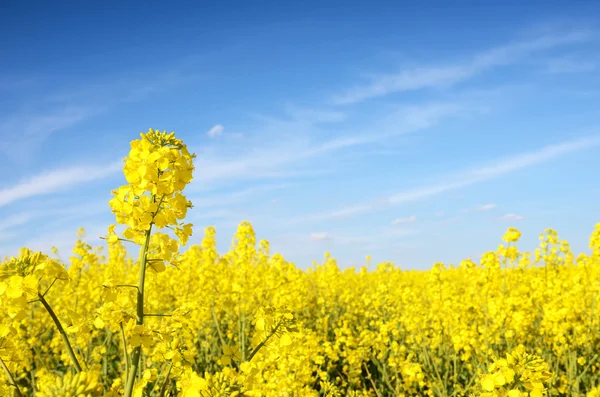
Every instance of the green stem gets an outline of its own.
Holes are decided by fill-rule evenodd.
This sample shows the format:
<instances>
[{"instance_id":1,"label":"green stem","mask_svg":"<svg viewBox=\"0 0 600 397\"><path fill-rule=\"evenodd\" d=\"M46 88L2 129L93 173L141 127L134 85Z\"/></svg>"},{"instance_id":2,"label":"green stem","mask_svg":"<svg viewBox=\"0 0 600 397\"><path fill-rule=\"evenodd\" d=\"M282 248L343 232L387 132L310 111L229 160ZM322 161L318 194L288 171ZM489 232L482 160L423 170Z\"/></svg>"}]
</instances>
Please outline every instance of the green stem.
<instances>
[{"instance_id":1,"label":"green stem","mask_svg":"<svg viewBox=\"0 0 600 397\"><path fill-rule=\"evenodd\" d=\"M121 333L121 337L123 346L123 352L125 364L126 374L126 379L128 379L130 370L129 369L130 361L127 349L125 332L122 321L120 324Z\"/></svg>"},{"instance_id":2,"label":"green stem","mask_svg":"<svg viewBox=\"0 0 600 397\"><path fill-rule=\"evenodd\" d=\"M117 287L126 287L138 289L138 286L134 285L124 284L118 284L114 286Z\"/></svg>"},{"instance_id":3,"label":"green stem","mask_svg":"<svg viewBox=\"0 0 600 397\"><path fill-rule=\"evenodd\" d=\"M171 361L169 364L169 366L163 383L161 387L159 396L162 397L166 396L165 395L168 382L170 374L171 371L173 366L173 362Z\"/></svg>"},{"instance_id":4,"label":"green stem","mask_svg":"<svg viewBox=\"0 0 600 397\"><path fill-rule=\"evenodd\" d=\"M122 241L131 243L136 244L135 241L134 241L127 239L122 238L118 238L118 241ZM105 240L107 240L107 238L103 236L101 236L98 238Z\"/></svg>"},{"instance_id":5,"label":"green stem","mask_svg":"<svg viewBox=\"0 0 600 397\"><path fill-rule=\"evenodd\" d=\"M248 362L252 360L252 359L258 352L269 340L278 330L282 323L283 322L279 322L273 329L265 339L257 345L248 357L247 360Z\"/></svg>"},{"instance_id":6,"label":"green stem","mask_svg":"<svg viewBox=\"0 0 600 397\"><path fill-rule=\"evenodd\" d=\"M377 387L368 369L367 365L363 362L363 366L367 373L367 378L370 382L377 397L382 397L382 396Z\"/></svg>"},{"instance_id":7,"label":"green stem","mask_svg":"<svg viewBox=\"0 0 600 397\"><path fill-rule=\"evenodd\" d=\"M146 258L151 234L152 224L146 233L145 242L141 249L139 276L137 290L137 311L136 315L137 325L143 325L144 315L144 288L146 264L147 260ZM124 397L131 397L139 365L141 353L141 345L136 347L135 346L131 359L131 365L125 389Z\"/></svg>"},{"instance_id":8,"label":"green stem","mask_svg":"<svg viewBox=\"0 0 600 397\"><path fill-rule=\"evenodd\" d=\"M220 326L218 319L214 310L214 308L211 304L211 308L210 308L213 320L214 321L222 348L226 345L224 339Z\"/></svg>"},{"instance_id":9,"label":"green stem","mask_svg":"<svg viewBox=\"0 0 600 397\"><path fill-rule=\"evenodd\" d=\"M83 372L81 366L74 352L67 335L60 321L51 307L42 294L38 293L38 298L47 311L54 322L56 326L67 349L68 354L72 361L76 369L77 373Z\"/></svg>"},{"instance_id":10,"label":"green stem","mask_svg":"<svg viewBox=\"0 0 600 397\"><path fill-rule=\"evenodd\" d=\"M241 351L242 361L243 363L246 359L246 355L245 334L245 314L243 306L243 302L241 302L240 306L240 310L241 318L239 318L240 339L241 347Z\"/></svg>"},{"instance_id":11,"label":"green stem","mask_svg":"<svg viewBox=\"0 0 600 397\"><path fill-rule=\"evenodd\" d=\"M45 297L46 295L58 279L59 278L55 278L50 285L42 295Z\"/></svg>"},{"instance_id":12,"label":"green stem","mask_svg":"<svg viewBox=\"0 0 600 397\"><path fill-rule=\"evenodd\" d=\"M15 389L15 394L19 397L23 397L23 395L20 390L12 375L10 371L0 356L0 365L2 366L5 373L9 381L10 385L14 387Z\"/></svg>"},{"instance_id":13,"label":"green stem","mask_svg":"<svg viewBox=\"0 0 600 397\"><path fill-rule=\"evenodd\" d=\"M390 392L393 396L397 396L399 394L395 391L397 390L392 386L386 371L383 365L375 358L371 359L381 373L383 378L384 383L386 384L390 391ZM363 361L363 366L367 367L365 363Z\"/></svg>"}]
</instances>

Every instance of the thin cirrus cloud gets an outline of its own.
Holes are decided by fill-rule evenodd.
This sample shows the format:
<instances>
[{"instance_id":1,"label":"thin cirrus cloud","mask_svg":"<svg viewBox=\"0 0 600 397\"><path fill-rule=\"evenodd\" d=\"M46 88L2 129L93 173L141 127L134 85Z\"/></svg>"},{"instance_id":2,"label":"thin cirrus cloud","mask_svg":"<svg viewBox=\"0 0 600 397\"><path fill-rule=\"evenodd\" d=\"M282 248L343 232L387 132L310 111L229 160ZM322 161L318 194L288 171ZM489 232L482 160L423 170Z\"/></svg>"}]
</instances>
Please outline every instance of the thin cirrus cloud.
<instances>
[{"instance_id":1,"label":"thin cirrus cloud","mask_svg":"<svg viewBox=\"0 0 600 397\"><path fill-rule=\"evenodd\" d=\"M325 232L314 232L316 233L311 233L309 237L311 241L326 241L334 239L332 238L334 237L330 234Z\"/></svg>"},{"instance_id":2,"label":"thin cirrus cloud","mask_svg":"<svg viewBox=\"0 0 600 397\"><path fill-rule=\"evenodd\" d=\"M392 221L392 225L397 225L409 223L414 223L417 219L415 215L403 218L398 218Z\"/></svg>"},{"instance_id":3,"label":"thin cirrus cloud","mask_svg":"<svg viewBox=\"0 0 600 397\"><path fill-rule=\"evenodd\" d=\"M285 104L285 113L291 118L296 121L299 121L308 124L317 124L341 122L347 119L347 114L343 112L339 111L325 109L303 108L290 104Z\"/></svg>"},{"instance_id":4,"label":"thin cirrus cloud","mask_svg":"<svg viewBox=\"0 0 600 397\"><path fill-rule=\"evenodd\" d=\"M95 166L84 166L59 169L44 173L39 174L28 179L23 180L12 186L7 187L0 190L0 208L23 199L50 194L84 183L105 178L114 174L121 170L122 166L122 160L117 162Z\"/></svg>"},{"instance_id":5,"label":"thin cirrus cloud","mask_svg":"<svg viewBox=\"0 0 600 397\"><path fill-rule=\"evenodd\" d=\"M562 57L548 60L546 64L546 72L553 74L578 73L592 72L598 69L598 62L595 60L582 59L578 59L573 57Z\"/></svg>"},{"instance_id":6,"label":"thin cirrus cloud","mask_svg":"<svg viewBox=\"0 0 600 397\"><path fill-rule=\"evenodd\" d=\"M488 204L486 204L480 205L474 208L468 209L466 209L462 211L463 213L476 212L480 212L489 211L496 208L497 206L496 204L490 203Z\"/></svg>"},{"instance_id":7,"label":"thin cirrus cloud","mask_svg":"<svg viewBox=\"0 0 600 397\"><path fill-rule=\"evenodd\" d=\"M102 228L92 220L97 216L111 212L104 200L98 200L88 201L82 204L73 202L65 203L61 200L50 200L39 202L22 212L7 217L0 222L0 258L5 255L16 254L23 245L34 249L28 242L37 242L41 239L52 243L45 246L37 245L36 247L44 250L48 249L53 245L69 249L65 252L69 252L72 245L75 232L79 227L84 226L88 237L93 239L105 233L105 231L98 231ZM37 224L32 230L28 224ZM70 237L61 240L59 236L66 236ZM54 230L60 230L57 234ZM33 231L38 233L31 233Z\"/></svg>"},{"instance_id":8,"label":"thin cirrus cloud","mask_svg":"<svg viewBox=\"0 0 600 397\"><path fill-rule=\"evenodd\" d=\"M26 157L28 153L37 148L46 139L55 132L68 128L100 112L100 109L90 106L86 107L74 106L69 105L61 109L55 109L51 112L31 114L24 114L16 115L0 121L0 131L9 131L13 134L0 134L4 141L4 145L0 146L0 151L6 155L16 159Z\"/></svg>"},{"instance_id":9,"label":"thin cirrus cloud","mask_svg":"<svg viewBox=\"0 0 600 397\"><path fill-rule=\"evenodd\" d=\"M557 34L538 37L534 39L516 42L489 50L476 55L469 60L460 64L428 67L422 67L391 74L384 74L376 76L372 82L352 88L333 97L333 103L341 105L358 103L372 98L379 97L398 92L412 91L427 88L444 87L451 86L471 78L485 71L493 68L512 64L531 54L558 47L582 42L588 40L593 35L587 30L577 30L564 34Z\"/></svg>"},{"instance_id":10,"label":"thin cirrus cloud","mask_svg":"<svg viewBox=\"0 0 600 397\"><path fill-rule=\"evenodd\" d=\"M215 124L210 130L208 130L206 134L210 137L215 137L220 135L224 132L224 128L223 125L219 124Z\"/></svg>"},{"instance_id":11,"label":"thin cirrus cloud","mask_svg":"<svg viewBox=\"0 0 600 397\"><path fill-rule=\"evenodd\" d=\"M508 213L501 217L500 220L518 221L524 219L524 216L512 213Z\"/></svg>"},{"instance_id":12,"label":"thin cirrus cloud","mask_svg":"<svg viewBox=\"0 0 600 397\"><path fill-rule=\"evenodd\" d=\"M20 214L13 215L3 219L0 223L0 233L6 231L15 227L23 225L27 223L36 216L34 213L22 213ZM2 238L0 236L0 241Z\"/></svg>"},{"instance_id":13,"label":"thin cirrus cloud","mask_svg":"<svg viewBox=\"0 0 600 397\"><path fill-rule=\"evenodd\" d=\"M23 102L15 98L15 103L27 110L16 114L5 115L0 112L0 138L4 142L0 147L0 153L10 158L16 162L24 161L40 149L40 145L55 133L72 127L82 122L105 113L119 105L144 100L154 93L166 91L186 82L191 81L198 77L192 74L184 74L178 71L162 71L164 72L132 81L128 79L115 79L111 82L107 81L83 84L57 91L45 93L43 99L31 98ZM38 82L31 84L35 87L39 86Z\"/></svg>"},{"instance_id":14,"label":"thin cirrus cloud","mask_svg":"<svg viewBox=\"0 0 600 397\"><path fill-rule=\"evenodd\" d=\"M221 183L244 179L257 179L277 177L292 177L298 173L306 175L302 170L293 170L289 168L317 156L382 141L400 135L421 131L436 125L444 120L468 111L465 107L454 103L428 103L422 105L404 106L400 107L389 116L371 127L380 133L365 132L352 135L340 136L317 142L313 139L301 140L284 140L280 143L266 147L261 140L257 146L245 147L243 154L236 154L217 152L200 157L196 161L197 173L191 190L198 190L200 186L216 182ZM304 121L300 120L300 125L305 125Z\"/></svg>"},{"instance_id":15,"label":"thin cirrus cloud","mask_svg":"<svg viewBox=\"0 0 600 397\"><path fill-rule=\"evenodd\" d=\"M24 246L34 251L40 250L44 251L48 250L52 247L57 247L59 255L63 255L68 256L73 246L73 242L76 238L76 229L48 233L44 233L27 239L21 242L20 246ZM86 236L86 242L94 247L102 241L99 236L105 235L106 231L106 226L103 224L90 224L85 228ZM15 255L18 251L15 246L14 248L10 248L5 252L13 252ZM0 246L0 251L4 251L4 248Z\"/></svg>"},{"instance_id":16,"label":"thin cirrus cloud","mask_svg":"<svg viewBox=\"0 0 600 397\"><path fill-rule=\"evenodd\" d=\"M594 147L600 145L600 135L599 135L542 147L537 150L510 157L489 166L482 166L463 173L456 174L445 182L410 190L404 191L373 203L360 204L339 209L334 211L306 216L301 219L292 220L292 223L300 223L310 221L316 221L357 215L376 211L390 205L400 205L425 199L439 194L496 178L509 173L540 164L566 154L575 152Z\"/></svg>"}]
</instances>

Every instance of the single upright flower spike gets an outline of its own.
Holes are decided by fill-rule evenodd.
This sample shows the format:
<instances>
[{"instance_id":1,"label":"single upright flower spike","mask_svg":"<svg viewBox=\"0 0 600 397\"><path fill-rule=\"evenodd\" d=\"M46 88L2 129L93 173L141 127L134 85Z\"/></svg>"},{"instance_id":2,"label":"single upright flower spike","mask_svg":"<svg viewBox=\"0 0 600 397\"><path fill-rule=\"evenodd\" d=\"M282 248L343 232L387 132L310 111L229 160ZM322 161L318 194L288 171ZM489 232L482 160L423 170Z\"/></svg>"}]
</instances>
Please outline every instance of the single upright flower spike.
<instances>
[{"instance_id":1,"label":"single upright flower spike","mask_svg":"<svg viewBox=\"0 0 600 397\"><path fill-rule=\"evenodd\" d=\"M131 149L123 167L124 174L128 184L113 191L114 198L110 200L110 205L116 217L116 222L126 226L122 236L141 245L140 266L137 289L136 320L136 330L144 329L144 294L145 274L148 263L155 272L164 272L164 261L173 263L177 260L179 244L166 234L160 233L151 238L153 225L160 229L167 227L173 230L180 243L185 245L192 232L192 225L182 223L191 204L183 194L183 189L192 179L194 155L189 153L185 144L171 133L156 131L151 129L146 133L141 133L141 139L131 142ZM125 387L125 397L130 397L133 391L143 343L135 344L131 360L131 367ZM118 240L115 231L115 226L111 225L107 239L110 244Z\"/></svg>"}]
</instances>

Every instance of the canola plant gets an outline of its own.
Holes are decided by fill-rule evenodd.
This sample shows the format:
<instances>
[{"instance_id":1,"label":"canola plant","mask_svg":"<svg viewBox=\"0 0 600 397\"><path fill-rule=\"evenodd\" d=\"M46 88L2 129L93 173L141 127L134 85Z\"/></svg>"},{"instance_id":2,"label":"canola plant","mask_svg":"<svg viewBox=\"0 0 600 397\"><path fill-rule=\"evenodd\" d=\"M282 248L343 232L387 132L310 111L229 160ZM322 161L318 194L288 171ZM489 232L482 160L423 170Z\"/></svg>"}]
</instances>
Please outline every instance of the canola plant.
<instances>
[{"instance_id":1,"label":"canola plant","mask_svg":"<svg viewBox=\"0 0 600 397\"><path fill-rule=\"evenodd\" d=\"M58 252L42 253L23 248L18 257L6 258L0 268L0 396L74 397L211 396L453 396L600 396L600 223L590 237L591 254L575 256L554 230L548 229L540 237L540 246L533 254L518 251L519 231L510 227L498 249L484 254L478 263L467 259L456 266L437 263L428 271L405 271L386 261L370 272L366 267L341 270L327 253L323 262L303 271L270 249L268 241L257 242L251 223L240 223L229 251L221 256L216 250L216 229L207 227L200 244L184 249L194 228L183 220L191 205L183 191L192 179L194 156L174 134L150 130L132 143L123 168L126 184L115 190L110 204L117 223L108 227L106 250L86 244L82 230L69 260L61 260Z\"/></svg>"}]
</instances>

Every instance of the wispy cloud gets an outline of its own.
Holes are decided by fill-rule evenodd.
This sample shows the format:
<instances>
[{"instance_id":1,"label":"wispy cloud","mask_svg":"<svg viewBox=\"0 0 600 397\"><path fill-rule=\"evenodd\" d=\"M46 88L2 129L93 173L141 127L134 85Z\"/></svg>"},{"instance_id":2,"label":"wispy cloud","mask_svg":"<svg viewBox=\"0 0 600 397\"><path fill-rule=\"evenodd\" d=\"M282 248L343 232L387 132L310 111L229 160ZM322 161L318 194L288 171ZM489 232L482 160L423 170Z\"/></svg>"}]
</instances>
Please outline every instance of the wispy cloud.
<instances>
[{"instance_id":1,"label":"wispy cloud","mask_svg":"<svg viewBox=\"0 0 600 397\"><path fill-rule=\"evenodd\" d=\"M29 202L24 206L28 209L16 212L20 208L19 203L15 203L15 209L8 209L14 213L0 220L0 240L10 240L14 241L32 238L37 235L53 234L42 229L53 227L57 230L70 228L74 230L80 227L87 225L99 216L110 214L110 209L105 200L86 200L82 203L63 198L45 198Z\"/></svg>"},{"instance_id":2,"label":"wispy cloud","mask_svg":"<svg viewBox=\"0 0 600 397\"><path fill-rule=\"evenodd\" d=\"M483 52L462 63L451 65L424 67L406 70L397 73L377 75L370 83L357 86L333 97L333 102L337 104L351 104L361 102L368 99L387 95L392 93L417 90L419 89L451 86L474 77L482 72L493 68L512 64L532 54L557 47L581 42L590 39L591 32L586 30L577 30L561 34L546 35L534 39L515 42Z\"/></svg>"},{"instance_id":3,"label":"wispy cloud","mask_svg":"<svg viewBox=\"0 0 600 397\"><path fill-rule=\"evenodd\" d=\"M255 186L241 190L233 191L227 191L217 194L213 194L209 196L199 195L188 196L188 199L193 203L194 209L192 210L192 214L200 213L198 215L204 217L206 216L202 211L210 208L212 213L219 208L229 208L233 205L247 202L249 200L258 196L271 192L284 189L294 185L291 183L279 183L277 184L261 185Z\"/></svg>"},{"instance_id":4,"label":"wispy cloud","mask_svg":"<svg viewBox=\"0 0 600 397\"><path fill-rule=\"evenodd\" d=\"M498 206L495 204L489 203L491 204L485 204L477 206L473 208L463 210L462 212L464 213L475 212L479 212L488 211L496 208Z\"/></svg>"},{"instance_id":5,"label":"wispy cloud","mask_svg":"<svg viewBox=\"0 0 600 397\"><path fill-rule=\"evenodd\" d=\"M419 230L394 227L373 228L366 234L358 230L352 231L344 230L329 232L312 233L310 239L314 241L326 241L330 243L332 248L344 246L352 246L354 249L359 247L365 250L376 249L383 247L390 247L395 248L407 245L406 239L411 238L420 234Z\"/></svg>"},{"instance_id":6,"label":"wispy cloud","mask_svg":"<svg viewBox=\"0 0 600 397\"><path fill-rule=\"evenodd\" d=\"M222 183L236 180L259 179L277 177L293 177L295 173L303 174L316 172L322 173L324 168L299 170L298 166L303 163L312 166L307 160L342 150L388 140L403 134L414 133L431 127L446 119L468 111L465 107L454 103L428 103L420 105L401 106L386 117L370 126L369 130L360 133L343 135L345 131L341 132L337 136L324 140L318 138L313 130L303 130L305 136L283 139L268 138L277 143L265 146L264 141L244 143L243 150L232 154L216 149L210 152L206 152L196 160L195 187L189 186L194 190L211 183ZM281 134L286 135L287 131ZM288 126L293 128L298 126Z\"/></svg>"},{"instance_id":7,"label":"wispy cloud","mask_svg":"<svg viewBox=\"0 0 600 397\"><path fill-rule=\"evenodd\" d=\"M417 219L415 215L404 218L398 218L392 221L392 225L398 225L402 224L411 223L415 222Z\"/></svg>"},{"instance_id":8,"label":"wispy cloud","mask_svg":"<svg viewBox=\"0 0 600 397\"><path fill-rule=\"evenodd\" d=\"M334 123L343 121L347 118L347 114L338 110L308 108L299 107L292 104L287 104L285 107L285 113L295 121L300 121L307 122L311 124Z\"/></svg>"},{"instance_id":9,"label":"wispy cloud","mask_svg":"<svg viewBox=\"0 0 600 397\"><path fill-rule=\"evenodd\" d=\"M219 209L204 211L196 212L194 216L189 218L192 220L202 220L217 219L221 219L225 218L230 219L234 216L234 212L228 209L222 208L224 209Z\"/></svg>"},{"instance_id":10,"label":"wispy cloud","mask_svg":"<svg viewBox=\"0 0 600 397\"><path fill-rule=\"evenodd\" d=\"M505 160L490 166L484 166L473 171L468 174L469 179L475 182L481 180L486 180L514 171L538 164L566 154L583 150L598 146L600 143L600 134L595 136L587 137L561 143L546 146L538 150L518 155L505 159Z\"/></svg>"},{"instance_id":11,"label":"wispy cloud","mask_svg":"<svg viewBox=\"0 0 600 397\"><path fill-rule=\"evenodd\" d=\"M18 245L8 246L0 246L0 257L7 255L14 255L18 254L19 247L26 247L34 251L40 251L49 253L52 247L56 247L59 251L59 255L63 255L68 258L77 238L77 227L71 230L67 230L51 233L47 233L22 241ZM104 243L98 236L106 235L106 225L89 225L86 229L87 238L85 240L94 247Z\"/></svg>"},{"instance_id":12,"label":"wispy cloud","mask_svg":"<svg viewBox=\"0 0 600 397\"><path fill-rule=\"evenodd\" d=\"M16 161L27 161L51 135L75 126L80 123L114 108L118 105L139 101L144 99L155 93L164 91L185 82L189 82L198 76L191 74L184 74L176 70L171 70L137 79L125 78L114 78L108 81L81 84L70 86L60 90L47 93L40 99L36 94L24 102L14 101L18 107L16 111L9 114L0 114L0 138L4 141L0 147L0 152ZM30 83L35 87L40 84Z\"/></svg>"},{"instance_id":13,"label":"wispy cloud","mask_svg":"<svg viewBox=\"0 0 600 397\"><path fill-rule=\"evenodd\" d=\"M211 129L207 131L207 135L210 137L215 137L220 135L223 133L224 129L223 125L219 124L215 124Z\"/></svg>"},{"instance_id":14,"label":"wispy cloud","mask_svg":"<svg viewBox=\"0 0 600 397\"><path fill-rule=\"evenodd\" d=\"M7 187L0 190L0 207L4 207L16 201L36 196L45 195L67 189L80 184L104 178L113 174L121 170L122 164L122 160L108 164L89 166L77 166L45 172L24 180L12 186Z\"/></svg>"},{"instance_id":15,"label":"wispy cloud","mask_svg":"<svg viewBox=\"0 0 600 397\"><path fill-rule=\"evenodd\" d=\"M512 213L510 213L503 215L500 219L500 220L504 220L515 221L523 220L524 218L523 216Z\"/></svg>"},{"instance_id":16,"label":"wispy cloud","mask_svg":"<svg viewBox=\"0 0 600 397\"><path fill-rule=\"evenodd\" d=\"M570 73L579 73L590 72L594 71L598 69L598 62L594 60L586 59L580 59L570 56L564 57L551 59L546 62L546 67L545 72L555 74Z\"/></svg>"},{"instance_id":17,"label":"wispy cloud","mask_svg":"<svg viewBox=\"0 0 600 397\"><path fill-rule=\"evenodd\" d=\"M446 177L447 181L441 183L405 191L395 194L377 202L360 204L343 208L328 212L307 216L291 222L316 221L349 216L376 211L390 205L399 205L426 199L439 194L496 178L509 173L513 172L545 162L566 154L579 151L600 145L600 136L594 136L542 147L534 151L520 154L500 161L492 165L477 167L469 171L457 174L451 177Z\"/></svg>"},{"instance_id":18,"label":"wispy cloud","mask_svg":"<svg viewBox=\"0 0 600 397\"><path fill-rule=\"evenodd\" d=\"M314 232L316 233L311 233L309 237L311 241L323 241L332 240L333 238L334 237L330 234L325 232Z\"/></svg>"},{"instance_id":19,"label":"wispy cloud","mask_svg":"<svg viewBox=\"0 0 600 397\"><path fill-rule=\"evenodd\" d=\"M10 216L4 219L0 223L0 232L3 232L15 227L23 225L29 222L36 215L32 213L22 213L16 215Z\"/></svg>"},{"instance_id":20,"label":"wispy cloud","mask_svg":"<svg viewBox=\"0 0 600 397\"><path fill-rule=\"evenodd\" d=\"M88 106L65 106L65 107L38 113L26 113L15 115L0 121L0 135L4 142L0 147L0 151L6 155L16 158L25 158L30 151L37 150L39 146L47 137L56 132L70 127L95 114L102 110L99 108Z\"/></svg>"}]
</instances>

